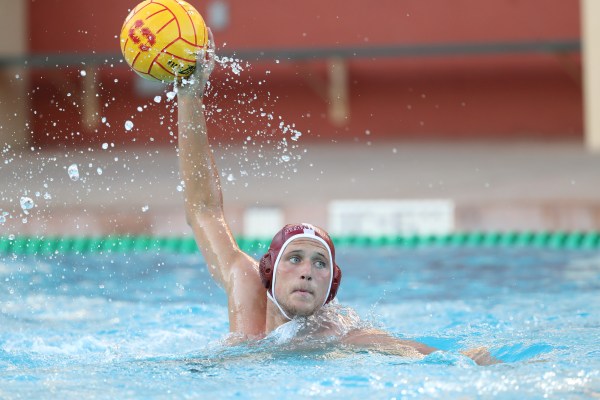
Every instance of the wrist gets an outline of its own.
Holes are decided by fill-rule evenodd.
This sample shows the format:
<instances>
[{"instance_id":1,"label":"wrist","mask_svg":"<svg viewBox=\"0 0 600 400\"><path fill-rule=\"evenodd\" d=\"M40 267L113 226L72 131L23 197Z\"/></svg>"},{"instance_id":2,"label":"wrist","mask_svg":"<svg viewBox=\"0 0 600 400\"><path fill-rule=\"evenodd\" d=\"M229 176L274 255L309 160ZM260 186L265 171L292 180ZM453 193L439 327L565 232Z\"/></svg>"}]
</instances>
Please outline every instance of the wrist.
<instances>
[{"instance_id":1,"label":"wrist","mask_svg":"<svg viewBox=\"0 0 600 400\"><path fill-rule=\"evenodd\" d=\"M180 88L179 88L177 92L177 97L180 102L197 102L202 103L203 101L203 95L204 95L203 91L188 90Z\"/></svg>"}]
</instances>

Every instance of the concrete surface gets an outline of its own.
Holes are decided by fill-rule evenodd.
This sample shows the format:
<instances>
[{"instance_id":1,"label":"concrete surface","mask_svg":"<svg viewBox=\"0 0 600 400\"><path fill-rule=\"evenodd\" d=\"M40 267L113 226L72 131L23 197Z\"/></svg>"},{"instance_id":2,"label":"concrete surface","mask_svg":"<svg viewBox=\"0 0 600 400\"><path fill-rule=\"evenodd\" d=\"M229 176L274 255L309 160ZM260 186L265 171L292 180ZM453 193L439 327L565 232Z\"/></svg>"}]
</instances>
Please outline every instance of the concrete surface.
<instances>
[{"instance_id":1,"label":"concrete surface","mask_svg":"<svg viewBox=\"0 0 600 400\"><path fill-rule=\"evenodd\" d=\"M215 150L217 162L221 170L226 212L234 233L243 232L243 214L248 207L274 207L282 210L285 222L311 222L326 227L329 201L343 199L449 199L455 203L455 231L570 230L600 230L600 155L587 154L582 143L568 142L477 143L473 142L422 143L408 142L370 143L366 135L362 142L321 145L300 142L290 161L283 161L273 147L254 145ZM72 234L85 235L119 233L171 235L186 235L191 233L184 220L182 193L178 189L177 155L174 148L132 149L98 148L48 152L27 151L22 154L4 147L0 169L0 214L7 213L5 222L0 225L0 234ZM19 204L22 197L30 197L36 205L26 215ZM68 176L67 167L78 164L80 179L74 182Z\"/></svg>"}]
</instances>

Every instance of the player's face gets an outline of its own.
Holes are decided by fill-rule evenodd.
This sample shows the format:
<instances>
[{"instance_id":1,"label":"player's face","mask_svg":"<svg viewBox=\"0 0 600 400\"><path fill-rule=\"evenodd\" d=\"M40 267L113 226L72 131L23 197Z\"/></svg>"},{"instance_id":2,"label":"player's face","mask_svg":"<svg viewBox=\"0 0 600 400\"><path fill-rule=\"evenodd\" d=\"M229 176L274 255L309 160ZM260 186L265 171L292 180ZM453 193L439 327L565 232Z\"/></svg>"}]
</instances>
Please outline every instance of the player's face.
<instances>
[{"instance_id":1,"label":"player's face","mask_svg":"<svg viewBox=\"0 0 600 400\"><path fill-rule=\"evenodd\" d=\"M299 238L289 243L284 250L278 265L276 274L275 297L289 316L307 316L312 314L322 306L329 288L331 271L331 261L326 247L318 241L310 238Z\"/></svg>"}]
</instances>

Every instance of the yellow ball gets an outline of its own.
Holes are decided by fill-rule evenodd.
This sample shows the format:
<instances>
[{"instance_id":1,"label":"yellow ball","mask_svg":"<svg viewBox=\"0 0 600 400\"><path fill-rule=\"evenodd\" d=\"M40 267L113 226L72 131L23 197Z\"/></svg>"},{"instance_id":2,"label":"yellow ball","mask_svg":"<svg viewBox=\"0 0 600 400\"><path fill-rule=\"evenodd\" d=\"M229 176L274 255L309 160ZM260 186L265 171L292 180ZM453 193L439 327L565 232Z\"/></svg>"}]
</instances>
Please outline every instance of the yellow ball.
<instances>
[{"instance_id":1,"label":"yellow ball","mask_svg":"<svg viewBox=\"0 0 600 400\"><path fill-rule=\"evenodd\" d=\"M144 78L155 81L172 82L191 75L196 67L196 52L207 45L208 37L206 25L201 15L193 6L182 0L146 0L136 6L127 17L123 25L120 37L121 51L126 61L134 71Z\"/></svg>"}]
</instances>

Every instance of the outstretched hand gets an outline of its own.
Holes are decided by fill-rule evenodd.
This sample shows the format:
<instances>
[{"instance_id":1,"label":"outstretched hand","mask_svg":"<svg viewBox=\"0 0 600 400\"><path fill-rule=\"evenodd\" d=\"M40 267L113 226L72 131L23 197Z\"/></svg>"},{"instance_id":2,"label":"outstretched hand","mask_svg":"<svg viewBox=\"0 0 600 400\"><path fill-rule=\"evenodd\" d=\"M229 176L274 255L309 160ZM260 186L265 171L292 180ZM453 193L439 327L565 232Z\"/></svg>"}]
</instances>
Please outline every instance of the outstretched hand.
<instances>
[{"instance_id":1,"label":"outstretched hand","mask_svg":"<svg viewBox=\"0 0 600 400\"><path fill-rule=\"evenodd\" d=\"M490 365L500 363L502 363L502 361L492 356L489 351L486 347L479 347L460 352L464 355L470 358L474 361L479 365Z\"/></svg>"},{"instance_id":2,"label":"outstretched hand","mask_svg":"<svg viewBox=\"0 0 600 400\"><path fill-rule=\"evenodd\" d=\"M196 68L193 74L186 78L182 79L181 83L176 92L180 95L187 95L197 97L201 97L203 96L209 81L210 76L215 66L215 44L213 35L211 29L208 27L208 42L206 48L202 48L196 55Z\"/></svg>"}]
</instances>

